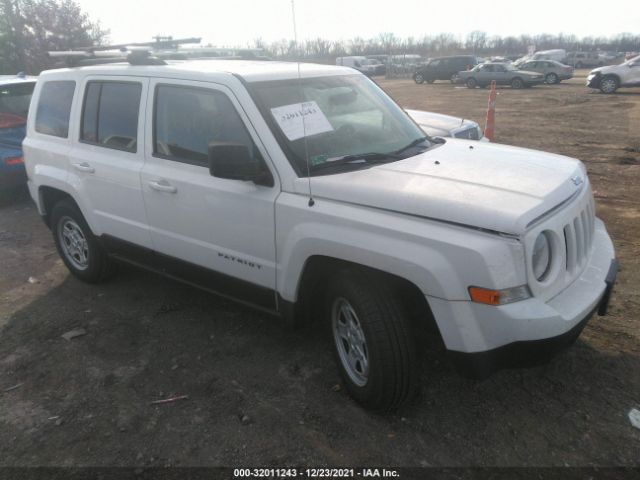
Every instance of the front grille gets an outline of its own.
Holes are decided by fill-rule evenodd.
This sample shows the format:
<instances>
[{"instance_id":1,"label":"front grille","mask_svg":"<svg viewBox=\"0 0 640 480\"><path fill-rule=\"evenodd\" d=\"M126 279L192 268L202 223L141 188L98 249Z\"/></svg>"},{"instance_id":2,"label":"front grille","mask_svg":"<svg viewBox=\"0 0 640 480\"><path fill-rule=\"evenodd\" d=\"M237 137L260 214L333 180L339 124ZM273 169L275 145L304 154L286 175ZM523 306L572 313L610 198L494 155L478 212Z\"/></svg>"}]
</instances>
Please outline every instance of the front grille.
<instances>
[{"instance_id":1,"label":"front grille","mask_svg":"<svg viewBox=\"0 0 640 480\"><path fill-rule=\"evenodd\" d=\"M475 126L471 126L467 128L454 133L454 137L457 138L473 140L479 140L479 135L478 130Z\"/></svg>"},{"instance_id":2,"label":"front grille","mask_svg":"<svg viewBox=\"0 0 640 480\"><path fill-rule=\"evenodd\" d=\"M571 273L578 269L582 268L587 260L589 251L592 245L595 225L594 223L595 213L592 203L588 202L585 206L573 219L563 227L566 252L566 270Z\"/></svg>"}]
</instances>

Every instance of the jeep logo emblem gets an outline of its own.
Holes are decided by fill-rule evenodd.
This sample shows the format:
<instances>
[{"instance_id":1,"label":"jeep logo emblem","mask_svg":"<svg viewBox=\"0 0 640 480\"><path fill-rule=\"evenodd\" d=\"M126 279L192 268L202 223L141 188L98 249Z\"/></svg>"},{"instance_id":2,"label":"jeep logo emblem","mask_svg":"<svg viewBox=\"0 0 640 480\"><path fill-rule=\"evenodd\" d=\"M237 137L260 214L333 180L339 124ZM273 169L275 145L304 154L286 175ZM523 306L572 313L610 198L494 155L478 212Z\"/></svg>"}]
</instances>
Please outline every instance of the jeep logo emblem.
<instances>
[{"instance_id":1,"label":"jeep logo emblem","mask_svg":"<svg viewBox=\"0 0 640 480\"><path fill-rule=\"evenodd\" d=\"M583 182L582 178L579 176L573 176L575 177L571 177L571 179L572 183L576 186L580 186Z\"/></svg>"}]
</instances>

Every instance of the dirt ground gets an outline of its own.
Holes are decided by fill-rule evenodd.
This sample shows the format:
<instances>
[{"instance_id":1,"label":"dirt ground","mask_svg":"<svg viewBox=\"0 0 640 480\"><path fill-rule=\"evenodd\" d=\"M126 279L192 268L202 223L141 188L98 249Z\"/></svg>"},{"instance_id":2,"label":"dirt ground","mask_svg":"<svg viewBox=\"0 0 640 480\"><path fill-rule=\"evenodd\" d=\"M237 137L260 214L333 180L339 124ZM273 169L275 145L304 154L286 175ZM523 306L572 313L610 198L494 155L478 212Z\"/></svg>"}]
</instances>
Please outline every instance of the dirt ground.
<instances>
[{"instance_id":1,"label":"dirt ground","mask_svg":"<svg viewBox=\"0 0 640 480\"><path fill-rule=\"evenodd\" d=\"M101 286L84 285L69 275L58 258L50 235L25 194L0 206L0 465L118 466L282 466L286 465L501 466L640 466L640 433L627 418L629 410L640 406L640 89L628 89L611 96L594 93L584 87L584 77L567 83L522 90L498 89L496 141L580 157L586 164L594 187L598 211L612 234L622 267L609 316L593 318L576 344L549 364L526 370L502 371L481 382L458 377L440 349L425 343L419 396L412 405L395 416L373 416L351 401L340 385L329 344L318 329L289 330L277 320L172 281L132 268L123 268L116 280ZM488 90L456 88L450 84L416 85L410 80L380 80L380 84L403 106L470 118L484 124ZM150 405L150 401L183 394L189 398L165 405ZM87 334L68 341L60 336L74 328L84 328Z\"/></svg>"}]
</instances>

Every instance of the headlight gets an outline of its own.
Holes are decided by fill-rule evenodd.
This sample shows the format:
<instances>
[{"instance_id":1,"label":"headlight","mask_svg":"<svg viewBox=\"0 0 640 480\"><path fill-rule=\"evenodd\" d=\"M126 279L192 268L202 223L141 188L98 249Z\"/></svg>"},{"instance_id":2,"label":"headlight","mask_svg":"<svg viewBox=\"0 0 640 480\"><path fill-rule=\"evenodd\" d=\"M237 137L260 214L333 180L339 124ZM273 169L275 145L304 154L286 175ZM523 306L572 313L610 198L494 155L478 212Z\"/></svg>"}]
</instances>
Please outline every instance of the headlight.
<instances>
[{"instance_id":1,"label":"headlight","mask_svg":"<svg viewBox=\"0 0 640 480\"><path fill-rule=\"evenodd\" d=\"M536 280L543 281L549 272L551 264L551 248L549 239L546 232L542 232L537 237L534 245L532 259L533 272Z\"/></svg>"}]
</instances>

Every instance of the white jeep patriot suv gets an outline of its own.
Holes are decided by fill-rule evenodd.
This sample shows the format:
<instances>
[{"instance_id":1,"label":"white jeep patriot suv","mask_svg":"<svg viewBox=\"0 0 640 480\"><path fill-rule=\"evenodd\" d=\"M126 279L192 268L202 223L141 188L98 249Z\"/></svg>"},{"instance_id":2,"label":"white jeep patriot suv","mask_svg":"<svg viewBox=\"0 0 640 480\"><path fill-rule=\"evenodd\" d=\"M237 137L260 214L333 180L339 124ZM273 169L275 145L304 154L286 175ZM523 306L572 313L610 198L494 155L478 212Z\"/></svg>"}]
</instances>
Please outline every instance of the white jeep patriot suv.
<instances>
[{"instance_id":1,"label":"white jeep patriot suv","mask_svg":"<svg viewBox=\"0 0 640 480\"><path fill-rule=\"evenodd\" d=\"M63 261L75 276L87 282L105 281L113 272L115 261L126 261L252 305L287 319L322 318L331 333L339 368L351 396L376 411L397 408L408 398L415 385L417 344L414 330L433 320L455 365L480 377L517 360L546 357L576 338L593 312L605 313L617 269L612 243L602 222L597 218L586 168L578 160L542 152L466 140L427 137L408 115L366 76L344 67L289 63L209 60L149 65L108 65L46 71L40 76L33 96L24 149L30 193L52 234Z\"/></svg>"}]
</instances>

